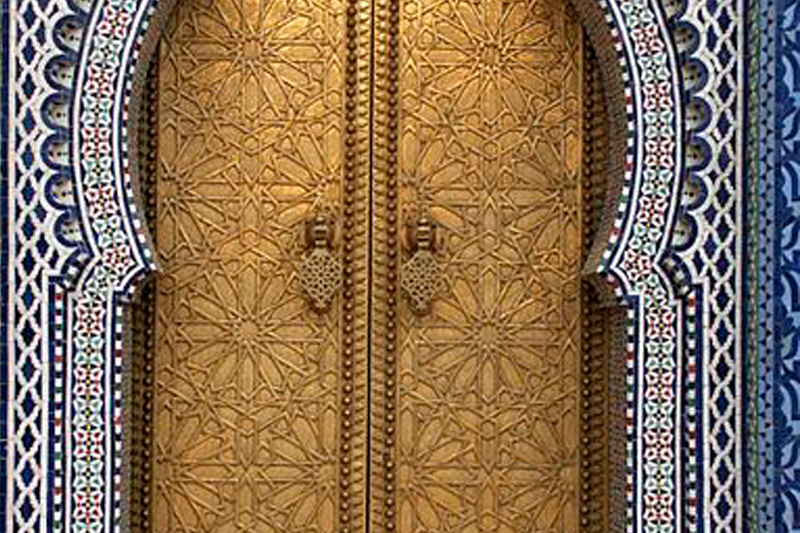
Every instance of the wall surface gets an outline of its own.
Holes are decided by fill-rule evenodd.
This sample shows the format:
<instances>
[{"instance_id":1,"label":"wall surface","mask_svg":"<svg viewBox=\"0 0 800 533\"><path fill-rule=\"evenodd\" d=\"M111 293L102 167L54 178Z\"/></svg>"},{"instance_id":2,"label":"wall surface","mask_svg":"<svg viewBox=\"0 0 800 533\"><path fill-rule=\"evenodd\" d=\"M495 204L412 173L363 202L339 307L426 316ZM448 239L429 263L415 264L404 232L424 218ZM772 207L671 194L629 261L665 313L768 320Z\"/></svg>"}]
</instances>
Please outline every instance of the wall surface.
<instances>
[{"instance_id":1,"label":"wall surface","mask_svg":"<svg viewBox=\"0 0 800 533\"><path fill-rule=\"evenodd\" d=\"M795 0L765 0L752 4L750 14L750 126L748 151L749 187L748 215L750 222L748 256L751 262L748 272L749 313L748 372L748 520L751 531L770 531L787 532L800 530L800 371L800 157L800 3Z\"/></svg>"},{"instance_id":2,"label":"wall surface","mask_svg":"<svg viewBox=\"0 0 800 533\"><path fill-rule=\"evenodd\" d=\"M619 149L625 154L617 177L620 193L611 206L606 245L598 253L597 272L615 284L619 300L627 306L626 530L632 532L695 532L784 531L800 529L800 480L794 470L799 450L797 345L800 307L797 294L800 253L795 209L800 209L800 49L798 0L763 0L748 7L743 0L597 0L606 25L594 31L607 40L623 90L611 107L625 110ZM121 315L139 280L154 270L151 251L133 191L136 174L135 140L128 137L146 62L172 2L149 0L2 0L0 123L2 314L0 321L0 481L0 529L11 532L100 532L121 530L122 514L124 329ZM745 233L745 201L751 225Z\"/></svg>"}]
</instances>

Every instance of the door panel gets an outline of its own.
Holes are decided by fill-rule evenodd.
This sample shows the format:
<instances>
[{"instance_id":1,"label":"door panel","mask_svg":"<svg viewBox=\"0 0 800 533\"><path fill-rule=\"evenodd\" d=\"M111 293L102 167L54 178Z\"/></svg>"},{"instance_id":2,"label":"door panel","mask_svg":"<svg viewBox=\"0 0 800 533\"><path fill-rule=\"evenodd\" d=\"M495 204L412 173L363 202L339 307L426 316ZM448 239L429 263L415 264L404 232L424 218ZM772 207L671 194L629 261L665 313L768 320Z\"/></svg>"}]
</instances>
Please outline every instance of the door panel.
<instances>
[{"instance_id":1,"label":"door panel","mask_svg":"<svg viewBox=\"0 0 800 533\"><path fill-rule=\"evenodd\" d=\"M336 295L325 313L311 310L299 278L298 264L304 259L303 227L317 208L326 208L335 220L341 215L344 82L343 6L339 1L271 0L201 0L181 3L174 13L160 49L158 214L157 247L163 269L157 290L153 528L156 532L203 531L334 531L338 517L340 397L344 379L340 370L345 338L342 300ZM360 261L358 271L366 271L363 253L350 261ZM363 368L366 350L361 346L356 350Z\"/></svg>"},{"instance_id":2,"label":"door panel","mask_svg":"<svg viewBox=\"0 0 800 533\"><path fill-rule=\"evenodd\" d=\"M577 531L578 359L580 332L581 182L581 28L558 0L404 0L185 0L175 9L160 48L156 246L162 269L156 288L153 501L154 531L337 531L468 532ZM420 313L403 292L414 250L413 227L421 214L438 226L433 252L442 280L428 313ZM321 212L331 223L325 252L343 276L329 303L316 310L310 300L303 265L312 250L306 223Z\"/></svg>"},{"instance_id":3,"label":"door panel","mask_svg":"<svg viewBox=\"0 0 800 533\"><path fill-rule=\"evenodd\" d=\"M407 297L400 300L397 369L395 469L396 473L396 530L403 533L430 531L479 532L578 531L578 385L580 334L581 189L582 32L574 14L566 12L566 2L510 0L468 1L404 0L400 21L399 104L399 207L401 219L412 220L414 211L428 213L439 227L436 254L445 282L428 315L416 315Z\"/></svg>"}]
</instances>

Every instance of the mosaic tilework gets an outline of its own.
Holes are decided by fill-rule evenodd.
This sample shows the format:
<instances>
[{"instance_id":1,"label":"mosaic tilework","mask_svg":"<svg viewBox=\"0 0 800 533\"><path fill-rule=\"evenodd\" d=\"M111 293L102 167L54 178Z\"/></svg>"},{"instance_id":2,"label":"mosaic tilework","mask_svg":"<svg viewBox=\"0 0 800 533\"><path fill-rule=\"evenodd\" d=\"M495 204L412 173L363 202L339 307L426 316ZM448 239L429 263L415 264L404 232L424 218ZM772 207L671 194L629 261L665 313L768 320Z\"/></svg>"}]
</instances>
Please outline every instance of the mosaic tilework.
<instances>
[{"instance_id":1,"label":"mosaic tilework","mask_svg":"<svg viewBox=\"0 0 800 533\"><path fill-rule=\"evenodd\" d=\"M776 346L775 309L775 202L776 198L774 172L775 153L774 146L774 125L775 65L774 60L775 4L774 0L763 0L751 7L750 18L750 40L751 62L749 134L748 145L749 199L748 214L750 243L748 253L751 268L757 274L748 280L749 297L748 313L752 324L748 341L748 382L756 385L748 391L749 408L748 439L748 523L750 532L767 531L774 527L775 513L773 481L774 477L773 450L774 433L773 414L773 373Z\"/></svg>"},{"instance_id":2,"label":"mosaic tilework","mask_svg":"<svg viewBox=\"0 0 800 533\"><path fill-rule=\"evenodd\" d=\"M640 0L620 2L619 9L624 21L620 26L624 30L621 40L625 45L632 91L629 102L629 111L638 129L630 135L628 167L630 174L623 190L623 204L630 204L627 216L620 219L620 243L609 261L609 271L619 279L620 291L633 303L632 339L637 339L629 355L629 444L628 455L629 531L661 532L676 531L682 521L681 482L678 476L681 461L680 444L676 436L680 411L677 399L683 396L679 386L677 357L679 326L677 305L669 283L657 262L665 249L678 195L681 157L679 143L682 125L675 54L660 10L652 3Z\"/></svg>"},{"instance_id":3,"label":"mosaic tilework","mask_svg":"<svg viewBox=\"0 0 800 533\"><path fill-rule=\"evenodd\" d=\"M8 225L8 166L7 137L9 109L8 102L8 89L10 50L4 38L0 46L0 133L0 159L0 218L0 339L6 339L8 334L8 270L9 261L7 231ZM0 342L0 480L6 481L7 467L8 433L7 413L4 407L8 405L8 345L4 342ZM8 35L9 19L6 2L1 2L0 7L0 35ZM4 487L0 492L3 497L0 505L0 526L5 532L6 516L6 491ZM4 481L0 485L7 486Z\"/></svg>"},{"instance_id":4,"label":"mosaic tilework","mask_svg":"<svg viewBox=\"0 0 800 533\"><path fill-rule=\"evenodd\" d=\"M774 259L776 274L780 281L776 288L775 328L776 342L773 376L774 389L773 410L774 431L773 446L776 532L800 530L800 404L800 281L800 156L800 2L796 0L776 0L775 5L776 13L781 13L775 20L775 153L775 187L777 195L775 208L776 248Z\"/></svg>"},{"instance_id":5,"label":"mosaic tilework","mask_svg":"<svg viewBox=\"0 0 800 533\"><path fill-rule=\"evenodd\" d=\"M752 224L751 231L759 240L752 259L759 276L750 301L749 311L754 317L754 348L747 359L758 390L751 391L749 429L749 525L751 531L787 532L800 530L800 412L797 404L800 393L799 357L800 353L800 242L798 238L800 207L800 3L796 0L764 0L757 4L753 24L753 83L750 95L755 101L750 119L751 137L751 188L758 194L751 207Z\"/></svg>"},{"instance_id":6,"label":"mosaic tilework","mask_svg":"<svg viewBox=\"0 0 800 533\"><path fill-rule=\"evenodd\" d=\"M10 275L19 343L12 346L14 375L9 386L16 418L9 421L12 444L5 455L17 473L6 487L7 523L15 531L102 531L119 529L121 448L121 304L137 276L152 268L133 199L127 152L126 124L133 66L154 2L127 0L87 2L6 0L18 31L14 33L14 90L20 91L19 108L13 111L22 145L8 146L19 154L12 184L17 197L10 213L21 249L10 249L23 276ZM666 252L680 188L683 116L675 50L658 2L625 0L603 3L625 73L629 129L626 173L620 208L601 269L614 275L621 296L631 303L629 326L628 531L676 532L684 526L684 514L699 515L689 491L689 512L681 499L685 495L679 430L684 412L680 352L686 323L668 277L658 263ZM685 11L704 29L702 58L714 75L692 93L712 100L711 121L702 128L687 118L698 143L713 143L721 157L710 163L715 171L703 174L689 153L692 174L707 179L704 200L690 211L698 230L681 251L694 280L714 279L711 290L697 301L709 303L702 313L687 315L708 317L711 334L702 336L706 345L697 352L713 358L712 365L710 395L702 405L712 463L703 494L709 501L708 531L734 531L740 517L740 406L737 402L739 381L737 292L730 290L739 282L737 229L742 229L736 194L741 164L736 125L741 122L741 102L729 94L741 85L741 5L707 0ZM63 399L64 412L54 413L53 428L48 422L49 357L54 357L56 402ZM53 461L53 480L48 486L46 443L54 435L70 439L49 444L69 452L65 461ZM66 344L50 351L48 320L52 317ZM68 292L47 290L51 275L63 276ZM77 29L60 33L69 19ZM73 69L79 49L82 55L77 73ZM62 91L70 98L46 100ZM52 521L44 523L47 508L52 508ZM697 474L695 455L688 470ZM72 206L72 186L80 202ZM63 66L49 62L63 56Z\"/></svg>"},{"instance_id":7,"label":"mosaic tilework","mask_svg":"<svg viewBox=\"0 0 800 533\"><path fill-rule=\"evenodd\" d=\"M743 142L744 94L744 3L737 0L708 2L700 0L688 0L682 10L675 14L676 39L681 49L687 125L689 133L686 151L688 184L684 191L684 220L694 233L691 238L677 246L677 253L690 273L690 278L703 287L705 308L700 312L707 317L706 332L697 350L707 383L701 401L701 433L705 436L700 451L703 468L703 494L698 515L704 517L704 531L737 532L742 530L742 405L740 392L742 385L742 317L741 306L743 221L743 207L738 191L742 191L744 166Z\"/></svg>"},{"instance_id":8,"label":"mosaic tilework","mask_svg":"<svg viewBox=\"0 0 800 533\"><path fill-rule=\"evenodd\" d=\"M685 462L684 469L685 512L684 531L688 533L697 530L697 525L699 521L699 509L698 500L701 493L698 489L699 478L698 447L701 442L700 428L698 424L699 416L699 405L702 377L699 372L698 352L697 346L702 337L702 325L701 318L698 312L701 306L697 289L688 294L683 307L684 317L685 346L683 375L684 385L683 407L684 413L682 430Z\"/></svg>"},{"instance_id":9,"label":"mosaic tilework","mask_svg":"<svg viewBox=\"0 0 800 533\"><path fill-rule=\"evenodd\" d=\"M764 352L760 325L772 320L764 311L765 307L759 301L763 291L763 274L767 273L760 252L768 247L772 237L771 233L762 229L761 218L762 206L766 207L766 202L760 196L762 187L758 178L759 158L759 67L761 38L759 26L761 5L752 3L748 13L748 104L747 143L747 191L746 214L747 223L746 272L747 286L746 299L747 335L745 352L746 384L745 448L746 452L745 469L746 479L746 531L757 531L762 522L761 515L767 515L767 506L759 507L759 499L765 495L760 492L760 479L763 470L759 467L765 454L759 450L759 444L764 441L759 433L766 432L766 427L759 427L764 413L769 412L767 407L760 413L760 402L758 392L761 384L760 375L763 366L761 358Z\"/></svg>"},{"instance_id":10,"label":"mosaic tilework","mask_svg":"<svg viewBox=\"0 0 800 533\"><path fill-rule=\"evenodd\" d=\"M3 237L10 249L3 287L12 297L1 322L9 323L7 353L8 384L4 425L8 430L8 445L4 447L4 464L12 465L3 487L4 500L2 529L12 531L45 531L56 527L52 513L57 513L63 484L52 476L64 463L61 459L61 384L55 375L61 365L63 344L59 324L60 294L55 284L62 280L72 286L88 255L74 203L70 145L73 134L70 121L75 73L87 12L90 2L38 1L3 1L4 24L3 49L11 59L4 70L9 99L3 103L4 123L13 128L13 134L4 134L3 159L13 163L4 169L9 189L7 220L12 230ZM76 449L67 446L71 460Z\"/></svg>"},{"instance_id":11,"label":"mosaic tilework","mask_svg":"<svg viewBox=\"0 0 800 533\"><path fill-rule=\"evenodd\" d=\"M41 531L46 525L49 488L47 484L51 441L50 390L49 286L52 276L59 274L78 248L79 236L75 235L74 212L70 208L69 180L65 173L69 157L65 150L68 133L66 122L73 70L72 51L65 20L73 14L67 1L4 1L3 11L9 13L3 35L10 39L3 47L9 54L6 89L8 98L3 114L14 134L4 135L8 192L6 245L8 249L6 289L9 299L2 322L8 322L6 346L8 408L5 421L9 439L4 450L5 462L9 467L4 484L6 500L3 526L12 531Z\"/></svg>"},{"instance_id":12,"label":"mosaic tilework","mask_svg":"<svg viewBox=\"0 0 800 533\"><path fill-rule=\"evenodd\" d=\"M81 157L77 171L76 190L94 254L72 296L74 311L67 315L67 329L73 336L67 347L67 358L72 364L65 377L65 393L68 410L64 417L70 439L66 444L72 459L63 471L65 493L63 515L55 517L55 530L84 531L118 531L121 523L122 413L122 296L130 292L135 278L152 267L143 246L146 240L136 212L126 152L127 130L122 127L127 121L127 99L130 94L130 65L137 57L139 38L135 30L150 12L149 5L128 0L109 0L96 3L93 19L88 28L84 60L79 69L85 82L76 89L76 115L80 117L76 144ZM122 103L117 95L124 95Z\"/></svg>"}]
</instances>

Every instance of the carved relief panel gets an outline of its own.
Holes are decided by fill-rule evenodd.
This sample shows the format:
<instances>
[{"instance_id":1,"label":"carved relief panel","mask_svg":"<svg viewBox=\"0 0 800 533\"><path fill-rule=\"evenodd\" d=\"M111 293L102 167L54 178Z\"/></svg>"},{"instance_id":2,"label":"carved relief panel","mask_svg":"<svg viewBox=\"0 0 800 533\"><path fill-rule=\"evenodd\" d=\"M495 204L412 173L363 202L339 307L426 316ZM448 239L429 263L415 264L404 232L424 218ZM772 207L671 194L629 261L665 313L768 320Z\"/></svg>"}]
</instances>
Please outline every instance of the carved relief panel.
<instances>
[{"instance_id":1,"label":"carved relief panel","mask_svg":"<svg viewBox=\"0 0 800 533\"><path fill-rule=\"evenodd\" d=\"M578 531L581 319L583 108L583 38L576 16L560 1L296 0L189 0L178 3L159 49L154 233L162 271L155 290L151 525L153 531L498 531Z\"/></svg>"},{"instance_id":2,"label":"carved relief panel","mask_svg":"<svg viewBox=\"0 0 800 533\"><path fill-rule=\"evenodd\" d=\"M173 16L159 51L159 84L157 248L162 268L156 299L155 432L153 468L153 529L158 532L199 531L335 531L339 508L339 448L341 369L344 325L338 288L341 283L340 254L332 245L333 233L319 251L305 227L322 211L333 221L342 213L344 8L340 2L213 0L182 2ZM309 290L301 278L329 273L332 262L334 280ZM309 305L309 291L326 313Z\"/></svg>"},{"instance_id":3,"label":"carved relief panel","mask_svg":"<svg viewBox=\"0 0 800 533\"><path fill-rule=\"evenodd\" d=\"M395 528L399 532L448 531L471 532L578 531L578 378L580 346L582 31L564 1L500 1L496 2L405 0L399 21L400 60L395 71L399 80L398 175L399 214L406 219L421 209L437 226L437 255L444 283L428 314L417 314L410 298L401 299L398 312L394 461L396 465Z\"/></svg>"}]
</instances>

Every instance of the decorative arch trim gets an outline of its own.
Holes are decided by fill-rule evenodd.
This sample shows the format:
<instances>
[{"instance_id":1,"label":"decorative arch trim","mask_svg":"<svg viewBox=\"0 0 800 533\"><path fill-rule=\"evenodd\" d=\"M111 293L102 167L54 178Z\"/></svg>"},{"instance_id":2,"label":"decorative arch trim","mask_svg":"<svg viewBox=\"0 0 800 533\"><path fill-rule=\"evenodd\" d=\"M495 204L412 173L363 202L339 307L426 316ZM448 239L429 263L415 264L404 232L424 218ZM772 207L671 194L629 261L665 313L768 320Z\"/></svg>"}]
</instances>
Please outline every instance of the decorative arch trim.
<instances>
[{"instance_id":1,"label":"decorative arch trim","mask_svg":"<svg viewBox=\"0 0 800 533\"><path fill-rule=\"evenodd\" d=\"M71 269L60 267L53 290L55 330L60 337L54 381L61 392L54 406L57 420L53 448L64 452L63 460L55 461L49 495L52 513L51 527L57 531L119 531L122 509L120 480L123 463L122 387L123 357L123 307L139 280L155 269L152 251L136 199L136 140L129 138L129 125L138 108L137 93L160 26L175 1L97 0L88 15L84 1L74 9L85 26L75 69L66 137L81 238L76 240L80 258ZM632 531L678 531L684 506L681 482L679 345L680 310L670 285L658 262L668 248L680 191L682 120L679 71L670 35L659 4L646 0L599 1L606 25L586 24L597 42L613 43L624 102L611 101L611 109L624 116L617 135L625 141L625 160L611 165L623 171L618 198L611 202L606 234L595 254L594 271L614 280L620 297L629 304L627 356L627 530Z\"/></svg>"}]
</instances>

